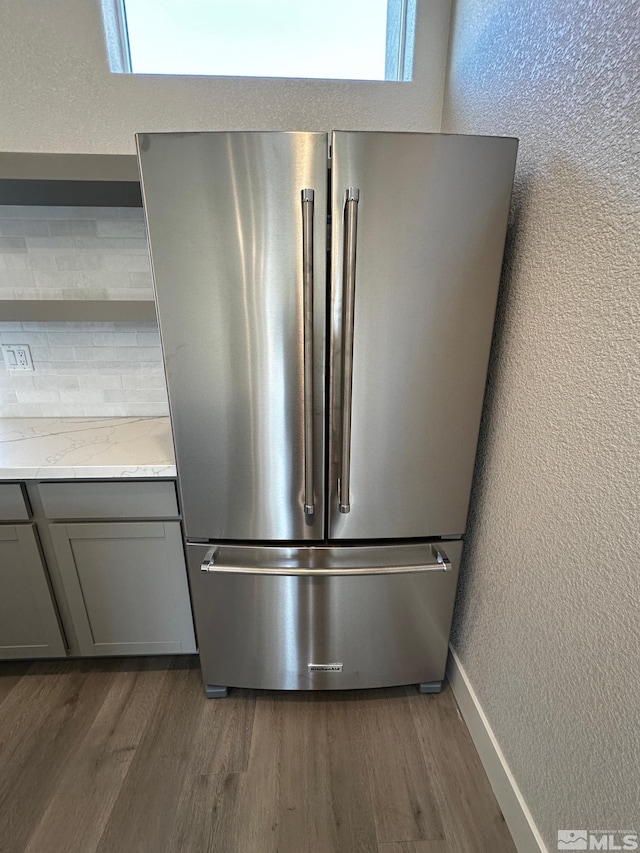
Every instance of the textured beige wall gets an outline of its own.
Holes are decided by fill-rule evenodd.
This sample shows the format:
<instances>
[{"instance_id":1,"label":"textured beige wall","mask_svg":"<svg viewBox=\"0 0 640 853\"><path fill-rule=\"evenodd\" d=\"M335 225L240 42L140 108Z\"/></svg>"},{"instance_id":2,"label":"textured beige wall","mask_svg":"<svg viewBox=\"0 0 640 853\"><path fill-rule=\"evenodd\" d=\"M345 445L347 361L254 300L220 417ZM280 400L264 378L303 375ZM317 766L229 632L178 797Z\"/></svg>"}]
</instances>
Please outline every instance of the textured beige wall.
<instances>
[{"instance_id":1,"label":"textured beige wall","mask_svg":"<svg viewBox=\"0 0 640 853\"><path fill-rule=\"evenodd\" d=\"M111 74L109 68L99 0L0 0L0 151L111 153L134 153L134 133L138 131L241 129L307 130L350 129L437 131L440 126L451 0L418 0L414 80L410 83L145 76Z\"/></svg>"},{"instance_id":2,"label":"textured beige wall","mask_svg":"<svg viewBox=\"0 0 640 853\"><path fill-rule=\"evenodd\" d=\"M640 4L631 0L458 0L454 15L450 70L444 104L443 131L513 135L521 138L514 204L472 503L470 532L452 640L528 805L551 850L556 850L556 828L640 828Z\"/></svg>"}]
</instances>

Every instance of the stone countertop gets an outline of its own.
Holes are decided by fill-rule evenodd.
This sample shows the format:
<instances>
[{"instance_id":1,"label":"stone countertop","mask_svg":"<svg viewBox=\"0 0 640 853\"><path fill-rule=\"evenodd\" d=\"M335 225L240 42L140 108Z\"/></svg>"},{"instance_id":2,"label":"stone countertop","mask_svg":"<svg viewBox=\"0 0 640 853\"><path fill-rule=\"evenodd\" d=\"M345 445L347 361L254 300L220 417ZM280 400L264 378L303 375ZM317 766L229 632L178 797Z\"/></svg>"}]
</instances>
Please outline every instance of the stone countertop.
<instances>
[{"instance_id":1,"label":"stone countertop","mask_svg":"<svg viewBox=\"0 0 640 853\"><path fill-rule=\"evenodd\" d=\"M169 417L117 417L43 418L0 418L0 480L41 479L85 479L175 477L176 473L170 422Z\"/></svg>"}]
</instances>

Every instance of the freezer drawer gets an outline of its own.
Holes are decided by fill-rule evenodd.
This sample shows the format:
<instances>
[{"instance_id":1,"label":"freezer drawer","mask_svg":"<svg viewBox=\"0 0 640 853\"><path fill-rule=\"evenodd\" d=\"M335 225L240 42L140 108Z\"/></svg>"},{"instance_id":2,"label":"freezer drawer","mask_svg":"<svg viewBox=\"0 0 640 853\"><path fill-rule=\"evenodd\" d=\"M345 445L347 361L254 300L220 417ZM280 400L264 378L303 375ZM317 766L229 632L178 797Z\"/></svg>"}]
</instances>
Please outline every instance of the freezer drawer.
<instances>
[{"instance_id":1,"label":"freezer drawer","mask_svg":"<svg viewBox=\"0 0 640 853\"><path fill-rule=\"evenodd\" d=\"M204 684L253 688L294 690L367 688L443 680L451 620L462 547L461 541L376 547L253 548L249 547L188 545L189 569Z\"/></svg>"}]
</instances>

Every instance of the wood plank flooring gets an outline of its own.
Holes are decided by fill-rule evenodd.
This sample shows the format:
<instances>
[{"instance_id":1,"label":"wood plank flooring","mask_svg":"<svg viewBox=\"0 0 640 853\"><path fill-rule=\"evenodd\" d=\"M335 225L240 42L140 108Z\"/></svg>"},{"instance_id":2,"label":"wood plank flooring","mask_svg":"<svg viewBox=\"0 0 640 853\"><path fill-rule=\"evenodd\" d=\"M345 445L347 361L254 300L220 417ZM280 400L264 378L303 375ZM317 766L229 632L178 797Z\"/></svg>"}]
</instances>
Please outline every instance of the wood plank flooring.
<instances>
[{"instance_id":1,"label":"wood plank flooring","mask_svg":"<svg viewBox=\"0 0 640 853\"><path fill-rule=\"evenodd\" d=\"M197 658L178 657L0 664L0 850L4 853L253 853L515 853L514 846L470 738L448 686L439 696L421 695L412 687L371 691L298 693L233 690L225 700L205 700Z\"/></svg>"}]
</instances>

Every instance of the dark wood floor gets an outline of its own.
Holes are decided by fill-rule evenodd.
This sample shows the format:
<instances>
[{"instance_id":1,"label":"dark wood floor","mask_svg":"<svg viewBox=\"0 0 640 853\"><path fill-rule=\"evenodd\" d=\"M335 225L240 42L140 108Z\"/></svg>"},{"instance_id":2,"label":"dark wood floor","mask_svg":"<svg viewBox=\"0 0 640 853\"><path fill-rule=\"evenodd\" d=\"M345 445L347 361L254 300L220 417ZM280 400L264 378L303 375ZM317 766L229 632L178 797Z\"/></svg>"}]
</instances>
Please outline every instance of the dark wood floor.
<instances>
[{"instance_id":1,"label":"dark wood floor","mask_svg":"<svg viewBox=\"0 0 640 853\"><path fill-rule=\"evenodd\" d=\"M513 853L513 843L449 688L437 696L419 695L413 688L343 693L275 693L235 690L224 700L205 700L196 658L0 664L0 850L4 853L190 853L495 853Z\"/></svg>"}]
</instances>

